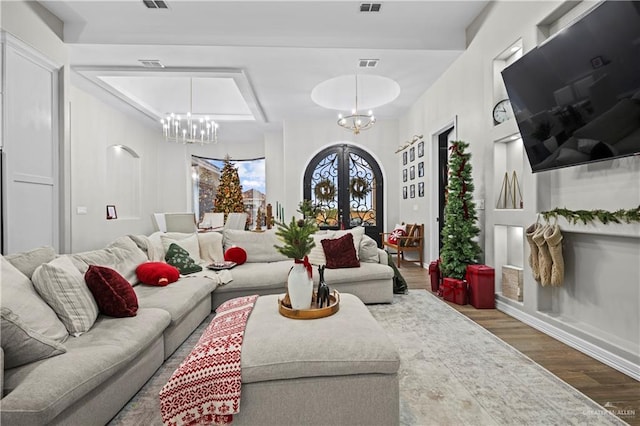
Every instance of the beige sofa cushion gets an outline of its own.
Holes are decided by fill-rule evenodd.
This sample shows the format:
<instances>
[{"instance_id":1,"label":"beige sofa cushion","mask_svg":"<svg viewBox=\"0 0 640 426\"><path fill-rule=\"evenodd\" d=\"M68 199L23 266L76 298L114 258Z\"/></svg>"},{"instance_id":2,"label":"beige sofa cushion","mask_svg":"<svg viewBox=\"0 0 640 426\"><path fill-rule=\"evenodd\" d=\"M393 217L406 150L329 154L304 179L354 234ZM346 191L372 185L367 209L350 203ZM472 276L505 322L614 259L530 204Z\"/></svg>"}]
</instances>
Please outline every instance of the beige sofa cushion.
<instances>
[{"instance_id":1,"label":"beige sofa cushion","mask_svg":"<svg viewBox=\"0 0 640 426\"><path fill-rule=\"evenodd\" d=\"M105 266L115 270L132 284L136 284L138 281L135 271L138 265L147 261L147 255L136 244L129 236L124 236L117 239L104 248L92 251L84 252L71 255L71 258L78 269L83 275L88 269L89 265Z\"/></svg>"},{"instance_id":2,"label":"beige sofa cushion","mask_svg":"<svg viewBox=\"0 0 640 426\"><path fill-rule=\"evenodd\" d=\"M274 246L283 244L276 235L274 229L263 232L256 232L228 229L224 231L224 246L225 250L233 246L237 246L243 248L247 254L247 263L251 263L274 262L288 259L287 257L278 252Z\"/></svg>"},{"instance_id":3,"label":"beige sofa cushion","mask_svg":"<svg viewBox=\"0 0 640 426\"><path fill-rule=\"evenodd\" d=\"M43 247L39 247L29 251L6 255L5 257L9 262L30 279L32 278L33 273L37 267L44 263L50 262L52 260L56 257L56 253L53 247L47 246Z\"/></svg>"}]
</instances>

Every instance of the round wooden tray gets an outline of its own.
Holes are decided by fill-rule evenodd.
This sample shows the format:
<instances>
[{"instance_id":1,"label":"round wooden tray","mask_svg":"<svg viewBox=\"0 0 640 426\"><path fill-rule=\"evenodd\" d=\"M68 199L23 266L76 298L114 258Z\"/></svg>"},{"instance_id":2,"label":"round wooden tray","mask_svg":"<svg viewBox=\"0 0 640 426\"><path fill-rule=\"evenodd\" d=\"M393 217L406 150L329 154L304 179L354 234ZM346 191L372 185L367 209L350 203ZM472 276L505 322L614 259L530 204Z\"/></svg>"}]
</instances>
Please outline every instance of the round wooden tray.
<instances>
[{"instance_id":1,"label":"round wooden tray","mask_svg":"<svg viewBox=\"0 0 640 426\"><path fill-rule=\"evenodd\" d=\"M327 307L317 308L316 298L314 293L313 301L310 309L302 310L293 309L289 306L283 303L283 299L278 299L279 311L280 314L288 318L297 319L316 319L330 316L339 311L340 296L336 289L333 292L330 296L330 303Z\"/></svg>"}]
</instances>

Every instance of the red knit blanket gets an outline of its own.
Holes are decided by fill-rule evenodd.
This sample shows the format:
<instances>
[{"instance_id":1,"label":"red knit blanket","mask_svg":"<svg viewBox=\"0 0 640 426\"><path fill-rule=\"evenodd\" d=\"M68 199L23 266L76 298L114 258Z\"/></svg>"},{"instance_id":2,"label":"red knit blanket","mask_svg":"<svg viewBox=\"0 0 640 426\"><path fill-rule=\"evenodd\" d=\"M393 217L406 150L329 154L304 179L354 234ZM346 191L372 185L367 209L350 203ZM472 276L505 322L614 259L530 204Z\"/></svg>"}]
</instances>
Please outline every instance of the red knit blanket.
<instances>
[{"instance_id":1,"label":"red knit blanket","mask_svg":"<svg viewBox=\"0 0 640 426\"><path fill-rule=\"evenodd\" d=\"M162 417L165 425L231 424L233 415L239 412L241 389L241 349L246 323L258 296L254 295L232 299L220 305L216 311L216 315L194 348L174 373L159 393Z\"/></svg>"}]
</instances>

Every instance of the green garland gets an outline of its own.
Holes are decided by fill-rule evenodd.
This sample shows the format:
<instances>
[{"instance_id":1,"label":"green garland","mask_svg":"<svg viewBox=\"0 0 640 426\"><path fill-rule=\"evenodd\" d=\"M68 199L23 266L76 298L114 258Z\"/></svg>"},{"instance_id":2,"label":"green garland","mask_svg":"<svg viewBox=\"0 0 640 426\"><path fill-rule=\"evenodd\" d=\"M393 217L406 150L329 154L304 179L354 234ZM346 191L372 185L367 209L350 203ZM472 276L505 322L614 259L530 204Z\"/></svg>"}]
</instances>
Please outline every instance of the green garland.
<instances>
[{"instance_id":1,"label":"green garland","mask_svg":"<svg viewBox=\"0 0 640 426\"><path fill-rule=\"evenodd\" d=\"M550 217L562 216L569 222L575 224L580 221L584 224L598 220L603 224L616 223L625 223L640 222L640 206L636 208L628 210L621 209L614 212L599 209L593 210L578 210L574 211L563 208L556 208L552 210L540 212L545 220L549 220Z\"/></svg>"}]
</instances>

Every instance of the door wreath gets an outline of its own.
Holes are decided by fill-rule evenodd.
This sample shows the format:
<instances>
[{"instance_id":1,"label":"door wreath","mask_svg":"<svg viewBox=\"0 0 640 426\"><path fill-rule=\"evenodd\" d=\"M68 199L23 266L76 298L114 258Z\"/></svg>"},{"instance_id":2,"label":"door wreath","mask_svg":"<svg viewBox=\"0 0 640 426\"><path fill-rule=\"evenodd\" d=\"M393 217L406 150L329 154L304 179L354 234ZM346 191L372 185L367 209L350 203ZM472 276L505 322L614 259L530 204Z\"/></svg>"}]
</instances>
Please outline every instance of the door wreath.
<instances>
[{"instance_id":1,"label":"door wreath","mask_svg":"<svg viewBox=\"0 0 640 426\"><path fill-rule=\"evenodd\" d=\"M317 200L324 202L327 202L333 200L335 196L335 185L328 179L324 179L317 183L314 189L314 193Z\"/></svg>"},{"instance_id":2,"label":"door wreath","mask_svg":"<svg viewBox=\"0 0 640 426\"><path fill-rule=\"evenodd\" d=\"M369 184L364 178L360 177L355 177L350 179L350 194L357 199L364 199L368 194L372 190Z\"/></svg>"}]
</instances>

